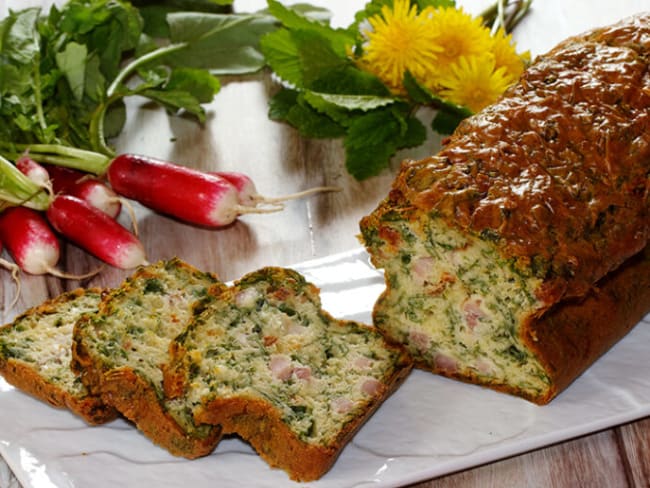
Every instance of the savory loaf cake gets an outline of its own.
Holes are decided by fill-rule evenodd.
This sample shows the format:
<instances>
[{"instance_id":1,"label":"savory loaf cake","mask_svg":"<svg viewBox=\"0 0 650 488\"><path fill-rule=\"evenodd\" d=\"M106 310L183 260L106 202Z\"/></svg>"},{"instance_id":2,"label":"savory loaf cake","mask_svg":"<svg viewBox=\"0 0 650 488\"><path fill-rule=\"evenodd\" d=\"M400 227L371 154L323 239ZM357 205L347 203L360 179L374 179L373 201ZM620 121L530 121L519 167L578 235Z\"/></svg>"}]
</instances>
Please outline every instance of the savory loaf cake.
<instances>
[{"instance_id":1,"label":"savory loaf cake","mask_svg":"<svg viewBox=\"0 0 650 488\"><path fill-rule=\"evenodd\" d=\"M196 426L182 401L165 398L163 391L163 367L168 361L169 342L182 331L188 322L195 306L200 306L210 286L223 287L215 276L198 270L176 258L139 268L119 287L107 294L100 303L96 314L86 316L75 325L73 336L73 367L88 388L134 423L151 440L175 455L192 458L208 454L220 440L220 428L211 426Z\"/></svg>"},{"instance_id":2,"label":"savory loaf cake","mask_svg":"<svg viewBox=\"0 0 650 488\"><path fill-rule=\"evenodd\" d=\"M191 405L196 421L220 425L225 433L237 434L250 443L270 465L285 470L292 479L302 481L315 480L327 471L352 435L410 371L413 362L403 348L389 345L374 328L359 323L336 320L321 308L318 289L293 270L279 268L264 268L243 277L231 288L213 290L212 300L171 346L173 360L166 372L166 391L169 396L182 396Z\"/></svg>"},{"instance_id":3,"label":"savory loaf cake","mask_svg":"<svg viewBox=\"0 0 650 488\"><path fill-rule=\"evenodd\" d=\"M537 59L497 103L463 122L438 154L422 160L404 162L386 199L360 222L361 237L376 267L385 269L386 290L376 303L373 322L392 340L405 345L421 368L516 394L540 404L548 402L623 335L650 309L647 252L634 259L647 245L650 232L650 14L646 13L569 39ZM608 276L632 258L619 277Z\"/></svg>"},{"instance_id":4,"label":"savory loaf cake","mask_svg":"<svg viewBox=\"0 0 650 488\"><path fill-rule=\"evenodd\" d=\"M116 418L117 413L114 409L102 402L100 397L89 393L70 368L73 325L82 315L96 312L101 298L102 290L95 288L90 289L78 289L64 293L24 312L11 323L0 328L0 372L8 382L20 389L53 406L61 408L66 407L91 424L100 424Z\"/></svg>"}]
</instances>

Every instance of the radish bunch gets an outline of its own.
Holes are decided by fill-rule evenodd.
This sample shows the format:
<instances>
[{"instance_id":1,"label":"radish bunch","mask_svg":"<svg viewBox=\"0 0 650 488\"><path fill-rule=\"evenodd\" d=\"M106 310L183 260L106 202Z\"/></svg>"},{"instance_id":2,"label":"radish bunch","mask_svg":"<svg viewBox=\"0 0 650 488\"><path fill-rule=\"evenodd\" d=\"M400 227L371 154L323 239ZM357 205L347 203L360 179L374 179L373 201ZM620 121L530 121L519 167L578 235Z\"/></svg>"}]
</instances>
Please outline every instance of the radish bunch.
<instances>
[{"instance_id":1,"label":"radish bunch","mask_svg":"<svg viewBox=\"0 0 650 488\"><path fill-rule=\"evenodd\" d=\"M131 154L120 155L111 160L107 158L101 174L84 171L84 158L88 156L87 151L76 153L74 149L57 146L38 146L16 158L16 168L51 196L45 212L19 206L10 207L0 213L0 240L22 270L31 274L51 273L57 276L79 278L68 275L56 269L60 252L57 233L109 264L122 269L128 269L147 263L144 249L135 232L131 232L117 222L116 218L127 199L134 200L153 210L190 224L210 228L219 228L232 224L241 214L274 212L282 209L284 201L320 192L338 190L330 187L319 187L283 197L268 198L259 194L252 180L246 175L235 172L205 172L149 157Z\"/></svg>"}]
</instances>

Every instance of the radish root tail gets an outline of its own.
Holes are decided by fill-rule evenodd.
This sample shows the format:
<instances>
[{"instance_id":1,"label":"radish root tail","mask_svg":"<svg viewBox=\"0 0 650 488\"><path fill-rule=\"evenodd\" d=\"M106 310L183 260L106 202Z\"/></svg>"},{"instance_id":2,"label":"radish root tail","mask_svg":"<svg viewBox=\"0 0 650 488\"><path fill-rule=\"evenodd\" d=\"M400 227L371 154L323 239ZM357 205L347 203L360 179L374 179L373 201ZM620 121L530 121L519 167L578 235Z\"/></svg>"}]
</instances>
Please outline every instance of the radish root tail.
<instances>
[{"instance_id":1,"label":"radish root tail","mask_svg":"<svg viewBox=\"0 0 650 488\"><path fill-rule=\"evenodd\" d=\"M255 202L270 204L274 204L302 198L320 193L331 192L337 192L343 189L339 187L325 186L319 186L295 193L276 197L266 197L262 195L254 195L253 198Z\"/></svg>"},{"instance_id":2,"label":"radish root tail","mask_svg":"<svg viewBox=\"0 0 650 488\"><path fill-rule=\"evenodd\" d=\"M139 231L136 214L134 208L128 200L124 198L117 197L116 200L120 202L121 204L126 210L128 214L131 221L131 225L133 230L133 234L137 237L139 237Z\"/></svg>"},{"instance_id":3,"label":"radish root tail","mask_svg":"<svg viewBox=\"0 0 650 488\"><path fill-rule=\"evenodd\" d=\"M16 284L16 291L13 299L8 308L9 311L15 306L20 296L21 292L21 281L19 276L20 268L15 264L0 258L0 265L11 271L12 278Z\"/></svg>"},{"instance_id":4,"label":"radish root tail","mask_svg":"<svg viewBox=\"0 0 650 488\"><path fill-rule=\"evenodd\" d=\"M61 271L55 268L47 267L47 273L59 278L66 279L73 279L80 280L89 278L96 275L101 272L105 266L101 265L96 269L84 274L79 275L69 274Z\"/></svg>"}]
</instances>

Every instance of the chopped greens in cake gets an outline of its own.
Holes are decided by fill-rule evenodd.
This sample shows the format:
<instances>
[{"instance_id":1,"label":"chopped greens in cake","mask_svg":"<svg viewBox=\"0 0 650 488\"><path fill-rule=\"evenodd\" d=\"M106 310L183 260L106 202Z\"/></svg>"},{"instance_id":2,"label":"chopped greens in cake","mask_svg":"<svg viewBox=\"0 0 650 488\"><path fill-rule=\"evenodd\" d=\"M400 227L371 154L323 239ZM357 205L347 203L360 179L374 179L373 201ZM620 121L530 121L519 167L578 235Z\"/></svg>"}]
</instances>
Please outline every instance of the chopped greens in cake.
<instances>
[{"instance_id":1,"label":"chopped greens in cake","mask_svg":"<svg viewBox=\"0 0 650 488\"><path fill-rule=\"evenodd\" d=\"M99 398L91 395L70 367L73 326L80 317L96 313L101 297L101 289L92 288L84 290L80 289L65 293L25 312L16 318L12 323L0 328L0 372L18 387L55 406L66 406L92 423L101 423L115 417L115 411L103 405Z\"/></svg>"},{"instance_id":2,"label":"chopped greens in cake","mask_svg":"<svg viewBox=\"0 0 650 488\"><path fill-rule=\"evenodd\" d=\"M137 423L140 417L149 422L146 414L138 411L134 405L138 401L147 402L142 395L142 389L148 389L157 402L156 408L172 417L171 423L177 423L181 435L205 437L211 429L195 426L182 401L166 399L163 390L163 367L168 361L168 350L170 341L184 330L196 307L204 300L210 286L223 286L213 275L199 271L177 258L141 268L104 299L97 314L78 324L74 333L76 366L88 383L98 389L101 394L115 402L118 410L136 422L145 433L154 437L168 430L159 426ZM143 404L139 408L148 408Z\"/></svg>"},{"instance_id":3,"label":"chopped greens in cake","mask_svg":"<svg viewBox=\"0 0 650 488\"><path fill-rule=\"evenodd\" d=\"M542 280L516 268L512 262L501 258L490 241L459 232L438 219L400 219L395 212L380 222L382 235L391 235L390 243L371 240L374 229L367 229L366 243L373 247L372 253L381 257L376 264L384 269L388 288L377 302L374 312L375 325L394 340L405 345L417 362L452 376L460 374L475 377L491 383L515 383L523 390L535 395L547 388L549 381L542 366L521 342L518 325L530 319L545 305L536 298L535 292Z\"/></svg>"},{"instance_id":4,"label":"chopped greens in cake","mask_svg":"<svg viewBox=\"0 0 650 488\"><path fill-rule=\"evenodd\" d=\"M192 406L197 420L223 425L224 432L235 432L251 442L255 448L273 464L293 471L272 446L272 442L295 442L299 449L318 448L329 454L330 462L351 433L392 390L397 380L403 378L410 369L411 360L402 348L388 345L378 331L362 324L336 320L322 310L317 289L296 272L279 268L265 268L241 278L233 287L216 294L172 346L174 360L170 368L170 381ZM281 440L263 440L272 432ZM271 426L263 425L270 417L278 421Z\"/></svg>"}]
</instances>

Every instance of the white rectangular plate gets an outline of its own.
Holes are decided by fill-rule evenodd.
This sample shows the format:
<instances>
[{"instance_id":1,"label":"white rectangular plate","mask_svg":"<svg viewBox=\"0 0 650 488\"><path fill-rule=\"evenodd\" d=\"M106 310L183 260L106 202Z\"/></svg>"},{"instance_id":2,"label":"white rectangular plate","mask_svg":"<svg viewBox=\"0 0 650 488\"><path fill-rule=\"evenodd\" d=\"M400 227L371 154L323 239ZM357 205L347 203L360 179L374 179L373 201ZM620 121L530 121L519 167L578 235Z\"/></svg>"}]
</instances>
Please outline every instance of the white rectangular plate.
<instances>
[{"instance_id":1,"label":"white rectangular plate","mask_svg":"<svg viewBox=\"0 0 650 488\"><path fill-rule=\"evenodd\" d=\"M647 346L650 342L650 319L649 315L627 336L549 405L540 407L519 399L478 387L449 380L416 370L361 429L326 476L308 486L315 488L376 487L399 486L461 470L650 415L650 378L641 366L647 361ZM126 488L188 486L195 488L256 486L261 487L301 486L289 480L283 471L271 469L243 442L235 438L223 440L214 453L202 459L190 461L174 457L151 443L127 422L119 420L97 427L90 427L67 411L54 409L18 391L0 379L0 452L25 488L121 487ZM323 305L333 316L370 323L372 305L384 286L382 275L371 267L364 250L350 252L297 265L296 269L321 288Z\"/></svg>"}]
</instances>

